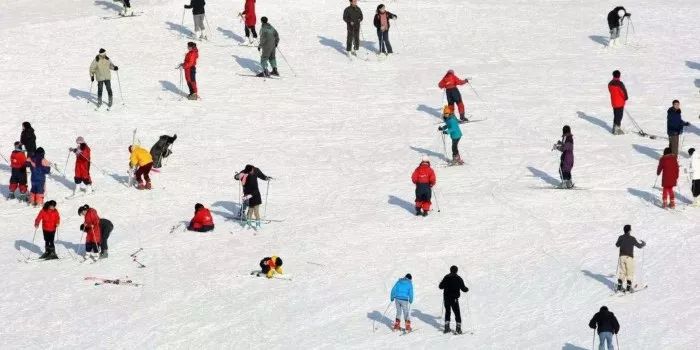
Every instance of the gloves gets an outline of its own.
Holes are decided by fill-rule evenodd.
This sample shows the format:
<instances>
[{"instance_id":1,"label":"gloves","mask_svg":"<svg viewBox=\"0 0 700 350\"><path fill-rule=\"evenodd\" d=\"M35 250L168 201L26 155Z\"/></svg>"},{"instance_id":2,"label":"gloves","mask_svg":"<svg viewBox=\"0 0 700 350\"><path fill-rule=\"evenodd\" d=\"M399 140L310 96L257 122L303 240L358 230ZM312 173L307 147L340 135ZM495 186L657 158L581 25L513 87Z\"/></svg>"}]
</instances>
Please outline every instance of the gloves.
<instances>
[{"instance_id":1,"label":"gloves","mask_svg":"<svg viewBox=\"0 0 700 350\"><path fill-rule=\"evenodd\" d=\"M114 66L114 70L113 68L114 71L118 71L119 67L118 66Z\"/></svg>"},{"instance_id":2,"label":"gloves","mask_svg":"<svg viewBox=\"0 0 700 350\"><path fill-rule=\"evenodd\" d=\"M642 240L641 239L641 243L642 247L646 246L646 242Z\"/></svg>"},{"instance_id":3,"label":"gloves","mask_svg":"<svg viewBox=\"0 0 700 350\"><path fill-rule=\"evenodd\" d=\"M469 82L468 81L472 80L472 77L467 77L466 76L465 81Z\"/></svg>"},{"instance_id":4,"label":"gloves","mask_svg":"<svg viewBox=\"0 0 700 350\"><path fill-rule=\"evenodd\" d=\"M83 225L82 223L80 226L80 231L84 231L85 227L84 223Z\"/></svg>"},{"instance_id":5,"label":"gloves","mask_svg":"<svg viewBox=\"0 0 700 350\"><path fill-rule=\"evenodd\" d=\"M234 175L234 179L236 180L240 180L240 176L239 174L241 173L237 173Z\"/></svg>"},{"instance_id":6,"label":"gloves","mask_svg":"<svg viewBox=\"0 0 700 350\"><path fill-rule=\"evenodd\" d=\"M74 148L69 148L69 151L75 153L76 151L76 149Z\"/></svg>"},{"instance_id":7,"label":"gloves","mask_svg":"<svg viewBox=\"0 0 700 350\"><path fill-rule=\"evenodd\" d=\"M187 9L188 7L188 5L184 5L184 8Z\"/></svg>"},{"instance_id":8,"label":"gloves","mask_svg":"<svg viewBox=\"0 0 700 350\"><path fill-rule=\"evenodd\" d=\"M390 301L393 302L394 300L394 298L390 298Z\"/></svg>"},{"instance_id":9,"label":"gloves","mask_svg":"<svg viewBox=\"0 0 700 350\"><path fill-rule=\"evenodd\" d=\"M94 76L91 75L90 78L91 82L94 82Z\"/></svg>"},{"instance_id":10,"label":"gloves","mask_svg":"<svg viewBox=\"0 0 700 350\"><path fill-rule=\"evenodd\" d=\"M438 131L443 131L443 127L441 125L439 128L438 126Z\"/></svg>"},{"instance_id":11,"label":"gloves","mask_svg":"<svg viewBox=\"0 0 700 350\"><path fill-rule=\"evenodd\" d=\"M259 45L257 48L258 51L261 51L261 47Z\"/></svg>"}]
</instances>

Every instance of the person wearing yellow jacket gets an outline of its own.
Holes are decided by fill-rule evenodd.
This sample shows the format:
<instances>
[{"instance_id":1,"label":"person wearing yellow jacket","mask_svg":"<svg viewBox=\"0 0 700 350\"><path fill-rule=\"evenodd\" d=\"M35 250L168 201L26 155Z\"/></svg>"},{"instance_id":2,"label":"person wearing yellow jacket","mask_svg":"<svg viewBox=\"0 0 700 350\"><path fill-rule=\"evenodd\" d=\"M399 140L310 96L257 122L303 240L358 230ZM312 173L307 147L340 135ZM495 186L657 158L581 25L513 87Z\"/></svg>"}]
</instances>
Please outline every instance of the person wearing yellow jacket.
<instances>
[{"instance_id":1,"label":"person wearing yellow jacket","mask_svg":"<svg viewBox=\"0 0 700 350\"><path fill-rule=\"evenodd\" d=\"M267 278L272 278L276 272L278 274L283 274L282 264L283 264L282 259L277 256L273 256L271 257L267 257L263 258L260 262L260 266L263 274L265 274Z\"/></svg>"},{"instance_id":2,"label":"person wearing yellow jacket","mask_svg":"<svg viewBox=\"0 0 700 350\"><path fill-rule=\"evenodd\" d=\"M135 167L136 169L134 176L137 181L137 188L140 190L146 189L150 190L152 188L149 174L153 165L153 160L151 154L146 150L136 145L129 146L130 158L130 174ZM144 185L143 178L146 181Z\"/></svg>"}]
</instances>

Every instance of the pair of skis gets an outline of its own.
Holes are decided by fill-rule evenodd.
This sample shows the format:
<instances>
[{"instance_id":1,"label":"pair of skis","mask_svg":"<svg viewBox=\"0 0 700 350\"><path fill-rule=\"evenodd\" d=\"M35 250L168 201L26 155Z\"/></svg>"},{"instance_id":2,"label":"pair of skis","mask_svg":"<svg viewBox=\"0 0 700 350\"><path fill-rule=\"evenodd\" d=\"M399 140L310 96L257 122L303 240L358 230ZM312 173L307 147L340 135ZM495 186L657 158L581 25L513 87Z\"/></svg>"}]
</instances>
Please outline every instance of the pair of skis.
<instances>
[{"instance_id":1,"label":"pair of skis","mask_svg":"<svg viewBox=\"0 0 700 350\"><path fill-rule=\"evenodd\" d=\"M134 281L128 278L128 276L124 279L119 278L115 279L110 279L88 276L83 279L89 281L94 281L94 286L105 285L118 285L136 287L140 287L144 284L134 282Z\"/></svg>"}]
</instances>

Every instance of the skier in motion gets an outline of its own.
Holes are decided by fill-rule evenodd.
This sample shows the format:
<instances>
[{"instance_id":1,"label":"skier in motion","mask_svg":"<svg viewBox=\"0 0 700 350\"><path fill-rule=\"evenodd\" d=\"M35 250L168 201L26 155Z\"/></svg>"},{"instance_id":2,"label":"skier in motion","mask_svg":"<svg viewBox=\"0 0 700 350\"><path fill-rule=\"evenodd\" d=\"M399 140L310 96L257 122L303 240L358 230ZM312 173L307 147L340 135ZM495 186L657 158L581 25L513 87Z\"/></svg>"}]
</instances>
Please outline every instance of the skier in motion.
<instances>
[{"instance_id":1,"label":"skier in motion","mask_svg":"<svg viewBox=\"0 0 700 350\"><path fill-rule=\"evenodd\" d=\"M460 116L460 120L464 122L468 122L465 113L465 109L462 98L461 94L458 88L459 85L463 85L469 82L469 78L463 80L457 77L452 69L450 69L441 80L438 85L440 89L445 89L445 92L447 100L447 104L454 108L454 104L457 104Z\"/></svg>"},{"instance_id":2,"label":"skier in motion","mask_svg":"<svg viewBox=\"0 0 700 350\"><path fill-rule=\"evenodd\" d=\"M623 117L625 104L628 99L628 94L624 83L620 80L621 74L619 70L615 70L612 74L613 78L608 85L614 117L613 122L613 127L612 131L613 135L620 135L624 134L621 128L621 124Z\"/></svg>"},{"instance_id":3,"label":"skier in motion","mask_svg":"<svg viewBox=\"0 0 700 350\"><path fill-rule=\"evenodd\" d=\"M573 155L574 144L573 137L570 126L566 125L562 128L562 139L558 141L554 146L554 148L562 153L560 157L560 164L559 171L562 181L559 188L570 189L574 187L572 180L571 172L574 164L574 153Z\"/></svg>"},{"instance_id":4,"label":"skier in motion","mask_svg":"<svg viewBox=\"0 0 700 350\"><path fill-rule=\"evenodd\" d=\"M186 97L190 100L198 100L198 91L196 79L196 67L198 56L198 50L195 42L187 42L188 51L185 56L184 62L179 65L178 68L183 69L185 77L189 91L189 95Z\"/></svg>"},{"instance_id":5,"label":"skier in motion","mask_svg":"<svg viewBox=\"0 0 700 350\"><path fill-rule=\"evenodd\" d=\"M599 350L605 350L605 345L607 342L607 350L614 350L613 341L613 334L618 334L620 327L617 319L613 313L609 311L606 306L602 306L599 312L597 312L589 322L589 327L597 331L600 341Z\"/></svg>"},{"instance_id":6,"label":"skier in motion","mask_svg":"<svg viewBox=\"0 0 700 350\"><path fill-rule=\"evenodd\" d=\"M111 70L118 71L118 66L114 65L106 54L106 49L101 48L90 66L89 70L91 81L92 82L97 79L98 90L97 97L97 108L100 108L102 104L103 85L106 88L108 96L108 102L107 104L108 108L112 106L113 102L113 94L111 86Z\"/></svg>"},{"instance_id":7,"label":"skier in motion","mask_svg":"<svg viewBox=\"0 0 700 350\"><path fill-rule=\"evenodd\" d=\"M432 188L436 182L436 176L430 165L430 161L427 156L423 156L419 165L412 174L411 178L416 187L415 190L415 210L417 215L427 216L431 205Z\"/></svg>"},{"instance_id":8,"label":"skier in motion","mask_svg":"<svg viewBox=\"0 0 700 350\"><path fill-rule=\"evenodd\" d=\"M399 279L394 285L391 291L390 297L390 301L395 302L396 306L396 312L395 321L393 327L394 332L401 329L400 324L401 316L403 315L405 322L405 331L408 332L412 331L410 316L410 307L413 302L414 296L412 281L412 276L409 272L405 277Z\"/></svg>"},{"instance_id":9,"label":"skier in motion","mask_svg":"<svg viewBox=\"0 0 700 350\"><path fill-rule=\"evenodd\" d=\"M205 18L205 4L206 4L204 0L191 0L189 5L184 5L184 9L192 9L193 19L194 24L195 28L194 35L194 39L202 39L206 40L207 38L204 24Z\"/></svg>"},{"instance_id":10,"label":"skier in motion","mask_svg":"<svg viewBox=\"0 0 700 350\"><path fill-rule=\"evenodd\" d=\"M268 17L262 17L261 20L262 24L260 32L260 40L258 49L261 53L261 66L264 70L256 76L260 77L279 76L279 73L277 69L276 52L280 39L278 33L274 27L268 23ZM272 68L272 72L268 71L268 61Z\"/></svg>"},{"instance_id":11,"label":"skier in motion","mask_svg":"<svg viewBox=\"0 0 700 350\"><path fill-rule=\"evenodd\" d=\"M470 290L465 285L461 277L457 274L458 270L458 267L454 265L450 267L450 273L445 276L439 285L439 289L443 289L443 298L445 310L445 318L444 333L448 333L451 332L450 325L451 311L454 311L456 323L455 334L462 334L461 325L461 314L459 304L460 291L465 293Z\"/></svg>"},{"instance_id":12,"label":"skier in motion","mask_svg":"<svg viewBox=\"0 0 700 350\"><path fill-rule=\"evenodd\" d=\"M619 236L615 246L619 248L617 292L634 292L633 284L635 268L634 255L634 247L641 249L644 248L646 244L644 241L638 242L636 238L631 235L631 225L625 225L623 229L624 234ZM625 290L623 290L623 281L627 281L627 286Z\"/></svg>"},{"instance_id":13,"label":"skier in motion","mask_svg":"<svg viewBox=\"0 0 700 350\"><path fill-rule=\"evenodd\" d=\"M608 44L609 47L615 47L620 34L620 27L623 22L625 17L631 17L631 13L627 13L625 8L619 5L609 12L607 16L607 20L610 31L610 38Z\"/></svg>"},{"instance_id":14,"label":"skier in motion","mask_svg":"<svg viewBox=\"0 0 700 350\"><path fill-rule=\"evenodd\" d=\"M245 220L249 225L254 216L255 218L255 227L261 227L261 220L259 210L260 205L262 204L262 200L258 185L258 178L267 181L271 180L273 178L267 176L259 169L248 163L241 172L235 174L234 179L239 180L243 187L243 193L244 195L243 202L247 202L248 210Z\"/></svg>"},{"instance_id":15,"label":"skier in motion","mask_svg":"<svg viewBox=\"0 0 700 350\"><path fill-rule=\"evenodd\" d=\"M449 134L452 141L451 152L452 150L452 160L449 165L462 165L465 163L461 158L458 147L459 142L462 136L461 129L459 125L460 124L455 115L452 105L446 105L443 109L443 119L446 125L438 127L438 130L445 134Z\"/></svg>"},{"instance_id":16,"label":"skier in motion","mask_svg":"<svg viewBox=\"0 0 700 350\"><path fill-rule=\"evenodd\" d=\"M92 192L92 183L90 174L91 156L91 150L85 141L83 137L79 136L76 139L77 148L69 148L69 151L74 153L76 158L75 164L74 177L75 186L73 189L73 197L76 193L76 191L80 186L80 190L84 192ZM82 186L84 183L85 187Z\"/></svg>"},{"instance_id":17,"label":"skier in motion","mask_svg":"<svg viewBox=\"0 0 700 350\"><path fill-rule=\"evenodd\" d=\"M361 23L363 19L362 11L357 4L357 0L350 0L350 5L344 10L343 19L347 25L346 52L353 55L357 55L356 51L359 50Z\"/></svg>"}]
</instances>

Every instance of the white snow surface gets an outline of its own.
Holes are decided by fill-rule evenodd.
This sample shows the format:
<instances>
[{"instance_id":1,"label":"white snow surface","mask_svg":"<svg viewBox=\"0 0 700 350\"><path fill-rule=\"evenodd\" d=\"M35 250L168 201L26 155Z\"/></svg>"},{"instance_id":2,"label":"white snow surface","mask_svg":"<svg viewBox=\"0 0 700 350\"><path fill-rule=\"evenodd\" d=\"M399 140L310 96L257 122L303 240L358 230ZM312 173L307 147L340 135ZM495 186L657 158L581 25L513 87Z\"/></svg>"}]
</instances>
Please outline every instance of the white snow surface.
<instances>
[{"instance_id":1,"label":"white snow surface","mask_svg":"<svg viewBox=\"0 0 700 350\"><path fill-rule=\"evenodd\" d=\"M243 25L236 16L244 1L209 1L206 8L212 39L199 44L198 79L202 101L180 101L178 64L183 59L192 18L176 1L132 1L139 17L112 20L120 5L109 1L71 1L8 0L0 2L1 153L7 158L25 120L31 122L48 158L62 167L76 136L84 136L93 150L95 195L71 201L73 157L67 169L67 180L55 172L47 181L46 200L56 199L62 220L56 248L62 260L25 264L17 260L43 251L41 231L33 241L33 220L38 211L7 200L0 203L0 349L90 348L108 349L589 349L593 337L587 321L605 304L621 321L621 349L697 349L700 338L698 208L685 208L691 197L687 174L680 173L677 211L658 208L659 190L653 188L657 160L666 143L633 135L610 136L612 114L606 85L614 68L621 70L631 97L627 109L647 132L665 135L665 112L673 99L680 99L686 120L698 122L700 63L700 3L694 0L625 2L636 27L626 47L603 49L608 35L605 15L618 3L607 1L528 1L388 0L388 9L399 16L389 31L396 54L386 60L350 61L344 55L345 27L340 18L347 1L257 1L257 15L268 16L281 35L280 49L298 75L278 56L282 80L265 80L240 76L258 68L258 51L235 44L243 39ZM443 168L442 139L436 130L442 95L436 84L448 68L471 80L482 101L466 86L460 88L470 114L487 121L462 126L464 167ZM238 187L232 176L250 162L271 176L267 216L285 221L270 223L257 232L224 219L238 209ZM178 134L173 154L161 173L153 175L154 190L141 192L123 187L133 128L143 146L150 147L161 134ZM78 207L86 202L115 223L108 259L95 264L79 264L68 255L81 253ZM649 244L637 254L638 281L649 289L624 298L610 297L618 253L614 244L625 223L633 225L633 234ZM461 298L464 327L474 335L453 336L440 334L442 293L436 286L454 263L471 291ZM111 112L92 111L88 66L101 46L119 67L123 100L114 74L115 106ZM411 311L416 332L402 338L389 329L395 308L384 315L393 283L409 271L413 276L416 297ZM410 175L424 153L431 157L438 177L434 211L426 218L414 217ZM591 190L567 191L536 189L558 181L558 152L549 151L567 123L575 134L574 182ZM190 219L196 201L212 209L217 229L212 233L169 232L172 226ZM279 254L292 281L250 277L261 257ZM364 1L363 48L375 49L376 35L371 22L377 3ZM144 287L94 286L85 276L133 279ZM700 129L692 125L685 134L681 164L687 166L687 147L699 145ZM6 196L10 171L6 163L0 164L2 192ZM145 268L138 268L128 255L139 248ZM626 115L622 127L633 129Z\"/></svg>"}]
</instances>

